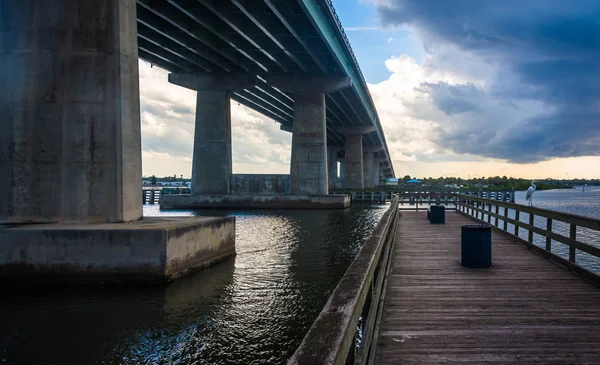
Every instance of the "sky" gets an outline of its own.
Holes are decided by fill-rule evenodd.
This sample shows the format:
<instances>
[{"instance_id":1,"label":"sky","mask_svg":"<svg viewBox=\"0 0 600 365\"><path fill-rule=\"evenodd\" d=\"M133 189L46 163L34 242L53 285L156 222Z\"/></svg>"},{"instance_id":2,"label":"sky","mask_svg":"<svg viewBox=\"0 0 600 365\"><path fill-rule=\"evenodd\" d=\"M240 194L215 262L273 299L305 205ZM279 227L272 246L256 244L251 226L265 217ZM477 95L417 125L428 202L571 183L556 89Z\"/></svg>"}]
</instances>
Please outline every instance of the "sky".
<instances>
[{"instance_id":1,"label":"sky","mask_svg":"<svg viewBox=\"0 0 600 365\"><path fill-rule=\"evenodd\" d=\"M384 130L397 176L435 177L444 176L468 177L501 176L531 178L600 178L600 36L600 2L595 0L577 0L573 2L561 0L451 0L333 0L334 5L368 84ZM142 129L143 175L191 175L195 92L167 83L167 72L140 60L140 88ZM291 150L291 134L280 130L274 121L232 101L233 173L288 173Z\"/></svg>"}]
</instances>

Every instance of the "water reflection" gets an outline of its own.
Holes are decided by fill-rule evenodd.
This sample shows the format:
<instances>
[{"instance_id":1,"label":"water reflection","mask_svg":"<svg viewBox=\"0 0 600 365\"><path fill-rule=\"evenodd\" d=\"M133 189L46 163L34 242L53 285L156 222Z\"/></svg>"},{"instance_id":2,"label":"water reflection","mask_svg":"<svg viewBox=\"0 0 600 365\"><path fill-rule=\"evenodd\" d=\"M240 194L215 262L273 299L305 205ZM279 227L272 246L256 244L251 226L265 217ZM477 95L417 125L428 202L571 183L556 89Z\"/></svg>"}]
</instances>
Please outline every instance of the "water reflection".
<instances>
[{"instance_id":1,"label":"water reflection","mask_svg":"<svg viewBox=\"0 0 600 365\"><path fill-rule=\"evenodd\" d=\"M0 303L0 359L9 364L168 364L282 364L293 352L325 303L328 297L385 210L385 205L328 211L218 211L176 212L175 215L236 215L236 259L225 262L164 287L120 290L52 291L43 293L11 295ZM157 215L157 206L145 206L145 215Z\"/></svg>"}]
</instances>

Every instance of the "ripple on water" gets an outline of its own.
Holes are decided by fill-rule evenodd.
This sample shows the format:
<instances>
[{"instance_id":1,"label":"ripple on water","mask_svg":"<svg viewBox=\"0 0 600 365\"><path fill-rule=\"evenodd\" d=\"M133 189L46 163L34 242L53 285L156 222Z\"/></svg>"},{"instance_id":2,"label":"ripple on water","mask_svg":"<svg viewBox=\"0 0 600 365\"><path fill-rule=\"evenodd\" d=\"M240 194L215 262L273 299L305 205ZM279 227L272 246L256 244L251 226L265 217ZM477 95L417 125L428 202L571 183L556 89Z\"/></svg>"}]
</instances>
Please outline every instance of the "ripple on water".
<instances>
[{"instance_id":1,"label":"ripple on water","mask_svg":"<svg viewBox=\"0 0 600 365\"><path fill-rule=\"evenodd\" d=\"M230 212L213 210L193 212L188 211L168 212L169 216L230 214L236 216L236 257L165 287L118 291L110 290L71 292L43 292L14 296L0 302L0 359L6 359L7 363L104 364L281 364L293 353L345 271L387 207L376 206L333 211L270 211ZM163 215L156 206L145 205L144 215Z\"/></svg>"}]
</instances>

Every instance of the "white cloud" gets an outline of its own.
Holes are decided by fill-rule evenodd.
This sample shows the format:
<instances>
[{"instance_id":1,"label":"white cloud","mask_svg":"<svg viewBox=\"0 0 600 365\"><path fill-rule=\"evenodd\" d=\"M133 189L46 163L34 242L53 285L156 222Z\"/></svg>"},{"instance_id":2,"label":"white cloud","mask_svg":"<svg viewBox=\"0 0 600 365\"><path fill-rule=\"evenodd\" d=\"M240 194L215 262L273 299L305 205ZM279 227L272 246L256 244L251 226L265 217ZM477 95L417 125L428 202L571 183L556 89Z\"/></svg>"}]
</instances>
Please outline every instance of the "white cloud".
<instances>
[{"instance_id":1,"label":"white cloud","mask_svg":"<svg viewBox=\"0 0 600 365\"><path fill-rule=\"evenodd\" d=\"M144 175L178 175L191 176L196 95L194 91L170 84L167 80L167 72L156 67L152 68L145 61L139 61L142 140L142 162ZM240 105L231 100L233 173L289 173L289 161L291 153L291 134L280 130L279 124L261 114Z\"/></svg>"},{"instance_id":2,"label":"white cloud","mask_svg":"<svg viewBox=\"0 0 600 365\"><path fill-rule=\"evenodd\" d=\"M510 175L514 173L518 176L548 176L563 177L567 160L571 171L578 171L581 177L595 177L600 173L600 167L592 171L582 167L591 160L600 166L600 157L586 157L551 160L537 163L515 164L502 159L491 158L488 149L501 149L507 137L525 135L523 121L549 114L554 110L540 101L528 98L511 99L500 96L504 79L507 84L514 75L489 60L458 50L455 46L429 45L423 58L419 61L407 55L389 58L385 63L391 74L388 80L375 84L370 84L369 88L378 111L397 175L437 176L451 174L466 175ZM482 151L478 155L462 151Z\"/></svg>"}]
</instances>

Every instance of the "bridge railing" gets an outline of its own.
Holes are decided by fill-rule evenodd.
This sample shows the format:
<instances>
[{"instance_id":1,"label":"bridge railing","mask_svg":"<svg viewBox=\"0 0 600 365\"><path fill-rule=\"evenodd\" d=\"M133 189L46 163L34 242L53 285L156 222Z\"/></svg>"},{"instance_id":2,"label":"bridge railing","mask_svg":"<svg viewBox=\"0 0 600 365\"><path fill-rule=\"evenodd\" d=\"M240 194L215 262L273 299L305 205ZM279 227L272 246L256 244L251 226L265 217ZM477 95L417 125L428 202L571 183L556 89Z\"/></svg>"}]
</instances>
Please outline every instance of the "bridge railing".
<instances>
[{"instance_id":1,"label":"bridge railing","mask_svg":"<svg viewBox=\"0 0 600 365\"><path fill-rule=\"evenodd\" d=\"M372 340L376 331L377 319L381 313L383 300L380 299L387 281L391 252L399 214L397 197L384 215L340 281L323 309L288 363L293 364L365 364L372 352Z\"/></svg>"},{"instance_id":2,"label":"bridge railing","mask_svg":"<svg viewBox=\"0 0 600 365\"><path fill-rule=\"evenodd\" d=\"M457 193L456 198L457 210L463 214L494 226L512 236L533 250L557 262L572 271L600 285L600 220L592 218L534 207L465 195Z\"/></svg>"}]
</instances>

